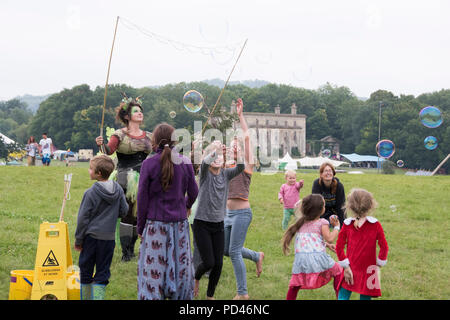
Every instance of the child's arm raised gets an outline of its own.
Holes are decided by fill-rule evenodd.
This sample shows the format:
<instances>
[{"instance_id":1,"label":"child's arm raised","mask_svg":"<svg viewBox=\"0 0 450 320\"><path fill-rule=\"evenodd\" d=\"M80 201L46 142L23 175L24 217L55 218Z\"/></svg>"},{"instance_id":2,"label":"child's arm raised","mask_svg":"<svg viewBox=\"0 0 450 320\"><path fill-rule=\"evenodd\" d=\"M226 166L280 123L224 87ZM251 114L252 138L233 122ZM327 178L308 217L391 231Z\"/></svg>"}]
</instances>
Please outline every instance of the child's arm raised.
<instances>
[{"instance_id":1,"label":"child's arm raised","mask_svg":"<svg viewBox=\"0 0 450 320\"><path fill-rule=\"evenodd\" d=\"M245 168L250 171L252 172L254 166L253 151L251 147L249 131L248 130L248 126L246 122L245 118L243 114L243 102L241 98L240 97L237 101L236 108L237 113L239 117L241 129L242 129L244 136L244 152Z\"/></svg>"}]
</instances>

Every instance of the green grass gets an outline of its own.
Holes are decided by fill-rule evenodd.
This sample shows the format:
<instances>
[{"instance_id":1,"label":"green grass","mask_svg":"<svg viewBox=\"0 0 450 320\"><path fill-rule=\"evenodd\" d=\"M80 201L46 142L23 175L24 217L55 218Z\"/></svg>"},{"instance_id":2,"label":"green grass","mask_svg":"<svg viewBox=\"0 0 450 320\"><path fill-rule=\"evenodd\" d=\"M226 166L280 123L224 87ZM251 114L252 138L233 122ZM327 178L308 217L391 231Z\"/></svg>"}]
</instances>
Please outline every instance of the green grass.
<instances>
[{"instance_id":1,"label":"green grass","mask_svg":"<svg viewBox=\"0 0 450 320\"><path fill-rule=\"evenodd\" d=\"M372 192L380 205L374 214L383 225L390 250L387 264L382 270L381 283L383 296L379 299L448 299L450 292L448 281L450 274L449 256L450 238L450 176L438 176L433 177L371 174L353 175L338 172L338 177L344 185L347 195L352 187L365 188ZM60 213L64 189L64 174L73 173L71 188L71 199L66 203L64 221L68 222L71 245L73 246L78 208L84 191L91 186L86 163L79 163L68 168L56 161L49 167L0 167L0 299L8 299L10 270L33 269L40 223L44 221L57 222ZM284 180L283 174L265 175L255 173L252 179L250 198L253 212L253 220L250 226L245 246L254 250L266 252L261 278L256 277L254 262L246 261L249 296L254 299L285 299L294 255L284 256L281 252L280 240L283 234L281 229L282 209L277 200L277 193ZM120 246L117 244L111 270L111 277L106 299L137 299L136 277L137 267L136 258L128 263L121 262ZM222 275L216 291L216 299L229 300L236 294L235 279L230 259L225 257ZM319 289L300 291L297 299L334 299L333 285L329 284ZM306 180L300 194L301 198L310 193L313 181L318 175L317 171L300 171L297 178ZM202 278L199 299L205 299L207 278ZM72 250L74 264L78 263L79 252ZM359 298L356 293L351 299ZM391 208L395 204L395 213Z\"/></svg>"}]
</instances>

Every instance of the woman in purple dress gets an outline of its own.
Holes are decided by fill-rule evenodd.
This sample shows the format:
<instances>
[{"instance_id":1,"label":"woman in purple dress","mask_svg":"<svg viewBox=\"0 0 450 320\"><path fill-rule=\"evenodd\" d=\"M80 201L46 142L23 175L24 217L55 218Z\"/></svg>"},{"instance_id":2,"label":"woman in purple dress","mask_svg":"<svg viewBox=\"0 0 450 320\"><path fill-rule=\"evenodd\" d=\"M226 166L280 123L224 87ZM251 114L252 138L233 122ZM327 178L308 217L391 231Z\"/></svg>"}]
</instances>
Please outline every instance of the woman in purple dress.
<instances>
[{"instance_id":1,"label":"woman in purple dress","mask_svg":"<svg viewBox=\"0 0 450 320\"><path fill-rule=\"evenodd\" d=\"M153 147L156 154L143 162L140 173L137 200L137 231L141 241L138 263L138 300L161 300L165 299L180 300L189 300L193 298L194 278L194 270L192 262L188 217L192 206L198 194L198 187L195 179L193 167L189 159L172 151L175 142L170 139L175 128L165 123L161 123L155 129L152 136Z\"/></svg>"}]
</instances>

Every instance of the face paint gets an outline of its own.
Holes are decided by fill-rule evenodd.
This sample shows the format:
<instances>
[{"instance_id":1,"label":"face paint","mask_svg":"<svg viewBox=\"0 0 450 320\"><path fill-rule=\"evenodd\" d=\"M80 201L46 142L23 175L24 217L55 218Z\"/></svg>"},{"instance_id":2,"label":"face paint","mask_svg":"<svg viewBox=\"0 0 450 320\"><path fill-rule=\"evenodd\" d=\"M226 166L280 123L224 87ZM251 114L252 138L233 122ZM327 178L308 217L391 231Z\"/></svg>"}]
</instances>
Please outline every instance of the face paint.
<instances>
[{"instance_id":1,"label":"face paint","mask_svg":"<svg viewBox=\"0 0 450 320\"><path fill-rule=\"evenodd\" d=\"M142 112L141 108L137 106L133 106L131 110L131 115L136 114L134 113Z\"/></svg>"}]
</instances>

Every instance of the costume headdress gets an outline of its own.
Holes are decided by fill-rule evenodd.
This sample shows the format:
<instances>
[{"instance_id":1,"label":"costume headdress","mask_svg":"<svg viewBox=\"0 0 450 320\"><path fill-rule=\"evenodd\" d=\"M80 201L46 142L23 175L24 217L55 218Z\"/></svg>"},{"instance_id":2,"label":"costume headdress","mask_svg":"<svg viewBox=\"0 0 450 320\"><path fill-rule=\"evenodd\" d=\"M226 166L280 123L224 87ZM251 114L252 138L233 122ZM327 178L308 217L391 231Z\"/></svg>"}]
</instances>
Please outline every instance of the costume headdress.
<instances>
[{"instance_id":1,"label":"costume headdress","mask_svg":"<svg viewBox=\"0 0 450 320\"><path fill-rule=\"evenodd\" d=\"M127 110L128 107L131 102L133 102L141 106L142 104L142 99L141 101L142 95L139 96L134 99L132 97L128 97L124 92L121 92L121 94L123 97L122 101L121 102L121 108L122 106L123 110Z\"/></svg>"}]
</instances>

